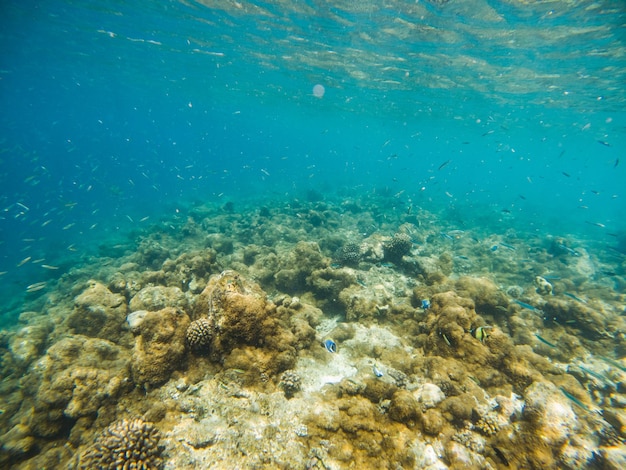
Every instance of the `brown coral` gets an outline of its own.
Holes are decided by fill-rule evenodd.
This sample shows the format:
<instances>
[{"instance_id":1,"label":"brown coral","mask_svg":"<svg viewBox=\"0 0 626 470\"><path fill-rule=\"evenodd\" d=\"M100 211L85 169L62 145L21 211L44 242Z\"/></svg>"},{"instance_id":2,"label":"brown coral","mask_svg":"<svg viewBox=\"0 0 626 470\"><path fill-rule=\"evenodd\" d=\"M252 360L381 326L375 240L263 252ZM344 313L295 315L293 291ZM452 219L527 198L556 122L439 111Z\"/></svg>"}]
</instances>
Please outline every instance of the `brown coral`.
<instances>
[{"instance_id":1,"label":"brown coral","mask_svg":"<svg viewBox=\"0 0 626 470\"><path fill-rule=\"evenodd\" d=\"M396 233L391 240L384 245L384 249L385 257L390 260L395 261L401 261L402 257L409 254L412 247L412 241L409 235L405 233Z\"/></svg>"},{"instance_id":2,"label":"brown coral","mask_svg":"<svg viewBox=\"0 0 626 470\"><path fill-rule=\"evenodd\" d=\"M127 469L150 470L162 468L161 450L159 447L160 435L157 429L150 423L145 422L140 419L128 420L123 419L112 424L97 438L92 446L81 456L78 468L83 469Z\"/></svg>"},{"instance_id":3,"label":"brown coral","mask_svg":"<svg viewBox=\"0 0 626 470\"><path fill-rule=\"evenodd\" d=\"M208 319L202 318L192 322L187 329L186 334L186 341L189 347L194 351L200 351L208 349L210 345L212 337L212 332L211 325Z\"/></svg>"}]
</instances>

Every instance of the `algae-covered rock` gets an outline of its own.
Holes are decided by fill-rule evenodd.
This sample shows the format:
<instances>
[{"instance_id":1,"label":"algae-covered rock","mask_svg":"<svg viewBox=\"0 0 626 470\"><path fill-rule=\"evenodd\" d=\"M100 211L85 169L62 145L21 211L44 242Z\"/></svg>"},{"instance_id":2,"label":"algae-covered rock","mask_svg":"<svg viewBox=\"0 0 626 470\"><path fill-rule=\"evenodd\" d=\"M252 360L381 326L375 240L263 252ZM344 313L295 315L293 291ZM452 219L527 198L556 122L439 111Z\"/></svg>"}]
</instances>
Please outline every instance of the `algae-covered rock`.
<instances>
[{"instance_id":1,"label":"algae-covered rock","mask_svg":"<svg viewBox=\"0 0 626 470\"><path fill-rule=\"evenodd\" d=\"M33 413L30 420L34 435L45 437L55 436L61 431L67 418L74 419L84 416L94 416L104 404L116 399L123 390L128 387L128 357L126 351L110 341L82 336L70 336L59 341L49 348L48 352L37 364L37 377L30 378L40 380L34 399Z\"/></svg>"},{"instance_id":2,"label":"algae-covered rock","mask_svg":"<svg viewBox=\"0 0 626 470\"><path fill-rule=\"evenodd\" d=\"M563 444L575 433L579 426L578 419L567 397L550 382L534 382L526 391L524 395L525 401L525 407L523 413L523 417L547 445L554 446L559 446Z\"/></svg>"},{"instance_id":3,"label":"algae-covered rock","mask_svg":"<svg viewBox=\"0 0 626 470\"><path fill-rule=\"evenodd\" d=\"M89 281L87 288L74 299L74 309L66 320L67 326L76 334L106 339L119 343L123 332L122 326L127 314L126 298L122 295L114 293L101 283L94 281Z\"/></svg>"},{"instance_id":4,"label":"algae-covered rock","mask_svg":"<svg viewBox=\"0 0 626 470\"><path fill-rule=\"evenodd\" d=\"M131 365L133 380L138 384L148 387L160 384L168 380L172 372L181 366L181 361L185 353L186 333L190 323L189 316L181 310L171 307L167 307L161 310L147 313L139 327L139 334L136 336Z\"/></svg>"},{"instance_id":5,"label":"algae-covered rock","mask_svg":"<svg viewBox=\"0 0 626 470\"><path fill-rule=\"evenodd\" d=\"M212 340L212 349L222 353L227 352L238 345L262 345L265 341L266 335L265 327L271 327L273 322L269 319L270 314L275 312L275 305L267 300L265 295L258 285L249 282L234 271L225 271L219 275L215 275L210 278L209 283L196 302L196 316L206 316L214 332Z\"/></svg>"},{"instance_id":6,"label":"algae-covered rock","mask_svg":"<svg viewBox=\"0 0 626 470\"><path fill-rule=\"evenodd\" d=\"M48 335L52 331L53 327L51 320L38 320L36 323L25 326L19 330L11 339L9 347L13 358L20 367L25 367L42 354L46 344Z\"/></svg>"},{"instance_id":7,"label":"algae-covered rock","mask_svg":"<svg viewBox=\"0 0 626 470\"><path fill-rule=\"evenodd\" d=\"M131 299L130 304L131 311L144 310L151 311L155 311L163 309L167 307L173 307L183 309L187 308L187 300L185 294L177 287L150 286L142 289Z\"/></svg>"},{"instance_id":8,"label":"algae-covered rock","mask_svg":"<svg viewBox=\"0 0 626 470\"><path fill-rule=\"evenodd\" d=\"M321 252L318 244L314 242L306 242L302 241L297 243L294 249L285 257L281 261L281 268L275 275L276 286L282 290L289 293L295 293L302 292L307 286L306 280L314 270L326 268L329 264L329 260Z\"/></svg>"},{"instance_id":9,"label":"algae-covered rock","mask_svg":"<svg viewBox=\"0 0 626 470\"><path fill-rule=\"evenodd\" d=\"M388 412L391 419L405 424L410 427L416 426L415 425L422 420L422 415L418 401L415 398L409 391L403 390L397 390L392 397Z\"/></svg>"}]
</instances>

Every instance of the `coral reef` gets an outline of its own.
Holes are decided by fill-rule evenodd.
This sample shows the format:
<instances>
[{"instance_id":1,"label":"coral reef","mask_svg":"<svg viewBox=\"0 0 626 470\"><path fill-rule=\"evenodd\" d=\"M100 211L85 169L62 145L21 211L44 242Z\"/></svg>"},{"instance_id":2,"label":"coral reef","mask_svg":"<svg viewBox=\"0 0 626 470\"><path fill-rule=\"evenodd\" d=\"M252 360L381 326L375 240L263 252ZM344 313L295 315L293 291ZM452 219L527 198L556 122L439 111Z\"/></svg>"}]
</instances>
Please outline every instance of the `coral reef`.
<instances>
[{"instance_id":1,"label":"coral reef","mask_svg":"<svg viewBox=\"0 0 626 470\"><path fill-rule=\"evenodd\" d=\"M66 323L69 329L76 334L106 339L116 342L120 340L120 330L119 325L123 323L127 315L128 307L125 299L122 295L113 293L100 282L90 280L85 290L74 299L74 307L71 313L67 316Z\"/></svg>"},{"instance_id":2,"label":"coral reef","mask_svg":"<svg viewBox=\"0 0 626 470\"><path fill-rule=\"evenodd\" d=\"M348 242L338 249L335 254L335 258L338 263L350 266L358 265L361 258L361 254L360 245L352 242Z\"/></svg>"},{"instance_id":3,"label":"coral reef","mask_svg":"<svg viewBox=\"0 0 626 470\"><path fill-rule=\"evenodd\" d=\"M402 232L400 233L395 233L390 241L384 244L384 252L387 259L397 262L401 261L403 257L409 254L413 244L411 238L408 234Z\"/></svg>"},{"instance_id":4,"label":"coral reef","mask_svg":"<svg viewBox=\"0 0 626 470\"><path fill-rule=\"evenodd\" d=\"M163 461L161 457L160 440L160 435L157 429L151 424L138 419L128 420L124 419L110 425L96 440L91 447L80 456L79 461L75 468L80 469L123 469L156 470L163 468Z\"/></svg>"},{"instance_id":5,"label":"coral reef","mask_svg":"<svg viewBox=\"0 0 626 470\"><path fill-rule=\"evenodd\" d=\"M200 319L193 321L189 326L186 333L186 341L188 346L194 351L198 352L206 350L210 347L212 336L212 331L211 324L207 318L201 318Z\"/></svg>"},{"instance_id":6,"label":"coral reef","mask_svg":"<svg viewBox=\"0 0 626 470\"><path fill-rule=\"evenodd\" d=\"M136 336L134 349L132 354L131 367L132 376L135 383L148 387L160 384L168 380L172 372L180 365L185 353L185 347L187 332L190 322L187 314L173 307L168 307L155 312L148 312L140 325Z\"/></svg>"},{"instance_id":7,"label":"coral reef","mask_svg":"<svg viewBox=\"0 0 626 470\"><path fill-rule=\"evenodd\" d=\"M291 370L287 370L282 374L280 378L279 387L283 389L284 393L287 398L293 398L294 394L301 390L301 379L299 375L295 372Z\"/></svg>"},{"instance_id":8,"label":"coral reef","mask_svg":"<svg viewBox=\"0 0 626 470\"><path fill-rule=\"evenodd\" d=\"M0 467L31 468L226 468L534 468L621 468L626 425L622 362L614 352L625 352L624 334L622 275L594 276L609 265L572 238L525 236L511 228L501 235L466 226L458 230L450 221L415 206L411 214L394 212L394 198L385 193L365 198L294 200L285 205L247 206L225 202L200 206L169 225L142 234L134 248L107 252L106 262L73 268L41 302L26 305L15 330L1 332L0 347L4 377L0 385Z\"/></svg>"}]
</instances>

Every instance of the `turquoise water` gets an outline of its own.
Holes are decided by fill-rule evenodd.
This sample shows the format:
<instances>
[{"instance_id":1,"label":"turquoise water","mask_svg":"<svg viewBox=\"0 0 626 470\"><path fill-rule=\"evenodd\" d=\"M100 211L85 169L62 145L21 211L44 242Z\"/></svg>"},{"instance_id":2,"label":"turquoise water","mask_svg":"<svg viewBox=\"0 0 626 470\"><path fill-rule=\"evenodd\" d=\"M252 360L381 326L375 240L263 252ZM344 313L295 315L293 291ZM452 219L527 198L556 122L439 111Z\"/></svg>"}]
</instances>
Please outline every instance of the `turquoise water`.
<instances>
[{"instance_id":1,"label":"turquoise water","mask_svg":"<svg viewBox=\"0 0 626 470\"><path fill-rule=\"evenodd\" d=\"M572 248L582 247L603 266L604 280L622 301L626 239L626 4L621 1L397 1L185 1L155 2L4 1L0 9L0 289L3 300L0 316L3 326L14 325L22 311L39 310L56 299L78 295L66 286L104 259L122 259L155 233L183 233L187 219L201 220L202 208L234 207L236 213L254 213L263 206L291 218L300 205L325 200L329 211L340 215L348 200L359 202L363 217L371 212L377 224L361 236L380 230L391 236L404 221L436 234L455 229L469 232L477 246L490 245L515 232L516 242L538 247L541 240L564 237ZM325 256L331 256L339 243L320 243ZM437 217L407 220L423 210ZM353 236L363 227L337 226ZM235 238L243 246L246 236L234 230Z\"/></svg>"}]
</instances>

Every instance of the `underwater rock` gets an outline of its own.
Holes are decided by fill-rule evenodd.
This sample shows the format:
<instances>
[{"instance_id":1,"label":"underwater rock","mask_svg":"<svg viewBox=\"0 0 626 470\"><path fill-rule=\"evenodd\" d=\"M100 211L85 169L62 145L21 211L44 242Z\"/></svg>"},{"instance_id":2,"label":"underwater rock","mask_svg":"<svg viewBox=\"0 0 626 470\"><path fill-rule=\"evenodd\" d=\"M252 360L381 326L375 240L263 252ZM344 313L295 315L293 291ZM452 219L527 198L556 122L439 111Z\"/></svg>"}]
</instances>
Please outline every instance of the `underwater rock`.
<instances>
[{"instance_id":1,"label":"underwater rock","mask_svg":"<svg viewBox=\"0 0 626 470\"><path fill-rule=\"evenodd\" d=\"M436 385L431 383L425 383L414 392L417 399L424 409L433 408L443 401L446 397L442 390Z\"/></svg>"},{"instance_id":2,"label":"underwater rock","mask_svg":"<svg viewBox=\"0 0 626 470\"><path fill-rule=\"evenodd\" d=\"M413 427L422 420L422 415L418 402L415 398L412 393L406 390L398 390L392 396L388 411L390 419L403 423L409 427Z\"/></svg>"},{"instance_id":3,"label":"underwater rock","mask_svg":"<svg viewBox=\"0 0 626 470\"><path fill-rule=\"evenodd\" d=\"M550 298L543 308L546 318L561 324L565 324L573 326L580 329L593 339L600 339L612 336L607 331L607 323L609 318L603 315L596 310L580 302Z\"/></svg>"},{"instance_id":4,"label":"underwater rock","mask_svg":"<svg viewBox=\"0 0 626 470\"><path fill-rule=\"evenodd\" d=\"M549 382L535 382L524 392L525 404L523 417L546 444L555 447L562 445L575 433L579 426L578 419L568 400L556 386Z\"/></svg>"},{"instance_id":5,"label":"underwater rock","mask_svg":"<svg viewBox=\"0 0 626 470\"><path fill-rule=\"evenodd\" d=\"M115 342L119 342L123 333L122 326L127 314L126 298L122 295L113 293L101 283L94 281L89 281L88 286L83 292L74 299L74 308L66 320L66 325L76 334L106 339Z\"/></svg>"},{"instance_id":6,"label":"underwater rock","mask_svg":"<svg viewBox=\"0 0 626 470\"><path fill-rule=\"evenodd\" d=\"M183 309L187 308L187 299L182 290L177 287L153 286L142 288L131 300L129 306L131 311L143 310L152 311L157 311L169 307L173 307Z\"/></svg>"},{"instance_id":7,"label":"underwater rock","mask_svg":"<svg viewBox=\"0 0 626 470\"><path fill-rule=\"evenodd\" d=\"M225 353L238 345L248 344L257 345L261 344L264 338L263 331L269 314L275 310L275 305L267 300L264 293L257 284L250 283L234 271L229 270L217 275L211 276L208 284L197 300L195 306L196 315L206 316L214 332L212 345L212 349L221 353Z\"/></svg>"},{"instance_id":8,"label":"underwater rock","mask_svg":"<svg viewBox=\"0 0 626 470\"><path fill-rule=\"evenodd\" d=\"M485 444L483 438L470 432L465 433L458 433L453 436L453 440L449 441L445 448L445 454L447 459L453 468L473 469L486 468L484 458L479 454L484 451Z\"/></svg>"},{"instance_id":9,"label":"underwater rock","mask_svg":"<svg viewBox=\"0 0 626 470\"><path fill-rule=\"evenodd\" d=\"M476 310L486 314L497 315L501 308L508 306L509 301L505 293L490 279L483 277L475 277L463 276L456 283L457 294L462 297L468 297L472 299Z\"/></svg>"},{"instance_id":10,"label":"underwater rock","mask_svg":"<svg viewBox=\"0 0 626 470\"><path fill-rule=\"evenodd\" d=\"M160 446L160 432L150 423L145 422L140 419L127 420L123 419L110 425L79 458L75 468L83 470L92 469L132 469L157 470L163 468L163 462L161 456L162 450Z\"/></svg>"},{"instance_id":11,"label":"underwater rock","mask_svg":"<svg viewBox=\"0 0 626 470\"><path fill-rule=\"evenodd\" d=\"M446 279L446 273L442 270L441 257L432 255L430 256L420 256L409 260L404 263L407 272L417 277L418 280L429 286L443 283ZM450 274L449 270L445 270Z\"/></svg>"},{"instance_id":12,"label":"underwater rock","mask_svg":"<svg viewBox=\"0 0 626 470\"><path fill-rule=\"evenodd\" d=\"M1 448L0 457L0 464L5 468L9 468L8 465L12 459L18 459L31 451L37 444L35 437L33 437L31 428L25 424L17 424L0 436Z\"/></svg>"},{"instance_id":13,"label":"underwater rock","mask_svg":"<svg viewBox=\"0 0 626 470\"><path fill-rule=\"evenodd\" d=\"M50 320L42 319L33 324L22 327L10 340L9 349L13 358L19 367L25 367L42 354L46 345L48 337L53 328L53 324Z\"/></svg>"},{"instance_id":14,"label":"underwater rock","mask_svg":"<svg viewBox=\"0 0 626 470\"><path fill-rule=\"evenodd\" d=\"M130 330L134 334L138 334L140 330L141 325L146 316L149 312L145 310L139 310L131 313L127 315L126 321Z\"/></svg>"},{"instance_id":15,"label":"underwater rock","mask_svg":"<svg viewBox=\"0 0 626 470\"><path fill-rule=\"evenodd\" d=\"M29 420L34 435L44 437L52 437L61 432L67 418L76 419L85 416L95 416L104 404L114 401L124 389L129 389L127 373L128 356L126 350L109 341L81 336L72 336L62 339L49 348L47 353L37 364L37 376L31 376L29 380L38 380L39 384L34 399L32 414Z\"/></svg>"},{"instance_id":16,"label":"underwater rock","mask_svg":"<svg viewBox=\"0 0 626 470\"><path fill-rule=\"evenodd\" d=\"M626 466L626 449L622 444L621 446L609 447L602 447L598 449L598 458L596 459L598 463L603 470L623 470Z\"/></svg>"},{"instance_id":17,"label":"underwater rock","mask_svg":"<svg viewBox=\"0 0 626 470\"><path fill-rule=\"evenodd\" d=\"M314 270L306 279L306 282L318 299L322 300L326 299L331 300L337 298L342 290L356 283L356 277L351 270L345 269L339 269L326 268Z\"/></svg>"},{"instance_id":18,"label":"underwater rock","mask_svg":"<svg viewBox=\"0 0 626 470\"><path fill-rule=\"evenodd\" d=\"M429 409L423 414L422 423L422 429L424 433L433 436L435 436L439 434L445 426L446 422L444 418L440 412L436 409Z\"/></svg>"},{"instance_id":19,"label":"underwater rock","mask_svg":"<svg viewBox=\"0 0 626 470\"><path fill-rule=\"evenodd\" d=\"M272 375L293 367L297 356L297 348L306 347L315 338L315 333L306 323L305 318L315 312L301 302L294 303L297 308L292 309L281 306L279 311L274 304L266 298L264 291L256 284L247 280L234 271L228 270L218 275L212 275L207 286L194 304L194 316L207 319L212 335L210 347L211 361L222 361L230 368L256 371L264 377Z\"/></svg>"},{"instance_id":20,"label":"underwater rock","mask_svg":"<svg viewBox=\"0 0 626 470\"><path fill-rule=\"evenodd\" d=\"M187 314L173 307L168 307L161 310L147 313L139 328L139 333L135 339L135 344L132 356L131 366L132 376L135 383L147 387L158 385L168 380L172 372L179 366L185 352L186 334L190 321Z\"/></svg>"},{"instance_id":21,"label":"underwater rock","mask_svg":"<svg viewBox=\"0 0 626 470\"><path fill-rule=\"evenodd\" d=\"M300 241L296 245L285 257L281 257L280 265L281 269L275 274L275 281L278 288L285 292L292 294L303 292L307 286L307 279L314 270L323 269L327 267L329 263L328 259L323 256L317 243Z\"/></svg>"}]
</instances>

